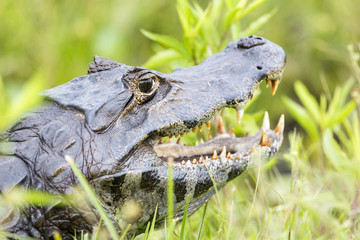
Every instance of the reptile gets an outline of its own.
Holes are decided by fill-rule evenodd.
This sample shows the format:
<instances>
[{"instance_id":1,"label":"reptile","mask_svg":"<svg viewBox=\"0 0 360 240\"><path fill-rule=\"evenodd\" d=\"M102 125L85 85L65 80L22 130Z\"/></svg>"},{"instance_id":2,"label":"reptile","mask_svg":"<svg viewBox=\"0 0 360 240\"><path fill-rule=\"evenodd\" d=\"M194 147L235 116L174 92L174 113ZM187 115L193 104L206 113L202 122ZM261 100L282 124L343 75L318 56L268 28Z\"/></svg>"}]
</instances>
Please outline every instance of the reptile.
<instances>
[{"instance_id":1,"label":"reptile","mask_svg":"<svg viewBox=\"0 0 360 240\"><path fill-rule=\"evenodd\" d=\"M209 57L198 65L177 69L167 74L144 68L130 66L97 56L89 65L88 74L74 79L62 85L46 90L42 94L46 100L42 105L22 118L9 129L0 135L0 193L5 194L17 186L58 194L70 194L79 183L66 160L71 158L80 169L96 193L102 205L120 233L131 223L128 234L138 234L143 232L148 222L152 220L156 211L156 225L161 226L167 219L167 192L169 168L171 165L173 180L174 219L182 220L186 203L189 200L188 215L192 214L214 195L215 188L220 189L228 182L246 171L255 157L267 159L277 152L283 140L284 118L282 114L275 129L271 131L267 113L264 118L262 129L253 136L237 137L224 131L224 126L218 112L225 108L235 108L238 118L242 117L244 107L251 99L260 82L272 83L273 95L280 81L286 61L286 55L281 47L261 37L252 35L230 42L225 49ZM41 239L51 239L56 231L65 239L72 239L73 235L91 231L99 222L100 217L93 207L83 208L55 204L54 206L30 206L20 209L15 207L0 210L0 224L2 229L11 233ZM202 130L203 126L210 127L212 118L218 119L217 135L197 145L184 145L169 141L162 143L161 139L165 137L180 137L189 132ZM126 214L126 209L135 210L133 214Z\"/></svg>"}]
</instances>

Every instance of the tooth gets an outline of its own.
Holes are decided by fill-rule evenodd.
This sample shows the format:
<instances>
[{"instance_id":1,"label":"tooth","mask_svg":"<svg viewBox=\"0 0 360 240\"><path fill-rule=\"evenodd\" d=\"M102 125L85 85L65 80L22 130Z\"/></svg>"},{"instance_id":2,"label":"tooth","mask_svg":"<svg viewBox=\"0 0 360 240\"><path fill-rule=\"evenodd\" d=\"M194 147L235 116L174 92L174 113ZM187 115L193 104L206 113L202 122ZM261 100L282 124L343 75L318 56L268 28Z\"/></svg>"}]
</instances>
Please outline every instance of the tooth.
<instances>
[{"instance_id":1,"label":"tooth","mask_svg":"<svg viewBox=\"0 0 360 240\"><path fill-rule=\"evenodd\" d=\"M158 142L158 144L163 144L163 139L161 137Z\"/></svg>"},{"instance_id":2,"label":"tooth","mask_svg":"<svg viewBox=\"0 0 360 240\"><path fill-rule=\"evenodd\" d=\"M209 130L211 126L211 122L207 122L206 125Z\"/></svg>"},{"instance_id":3,"label":"tooth","mask_svg":"<svg viewBox=\"0 0 360 240\"><path fill-rule=\"evenodd\" d=\"M267 137L265 129L263 129L262 132L261 140L260 141L260 145L262 146L266 146L267 144Z\"/></svg>"},{"instance_id":4,"label":"tooth","mask_svg":"<svg viewBox=\"0 0 360 240\"><path fill-rule=\"evenodd\" d=\"M235 159L238 160L239 158L239 156L236 156Z\"/></svg>"},{"instance_id":5,"label":"tooth","mask_svg":"<svg viewBox=\"0 0 360 240\"><path fill-rule=\"evenodd\" d=\"M205 161L206 162L210 161L209 160L208 156L206 156Z\"/></svg>"},{"instance_id":6,"label":"tooth","mask_svg":"<svg viewBox=\"0 0 360 240\"><path fill-rule=\"evenodd\" d=\"M269 116L267 111L265 111L263 122L262 129L268 130L269 128L270 130L270 125Z\"/></svg>"},{"instance_id":7,"label":"tooth","mask_svg":"<svg viewBox=\"0 0 360 240\"><path fill-rule=\"evenodd\" d=\"M221 116L219 116L218 123L218 133L221 134L225 132L225 130L223 120Z\"/></svg>"},{"instance_id":8,"label":"tooth","mask_svg":"<svg viewBox=\"0 0 360 240\"><path fill-rule=\"evenodd\" d=\"M227 158L232 160L233 158L230 152L229 151L226 157Z\"/></svg>"},{"instance_id":9,"label":"tooth","mask_svg":"<svg viewBox=\"0 0 360 240\"><path fill-rule=\"evenodd\" d=\"M181 137L179 137L176 143L179 144L180 144Z\"/></svg>"},{"instance_id":10,"label":"tooth","mask_svg":"<svg viewBox=\"0 0 360 240\"><path fill-rule=\"evenodd\" d=\"M267 145L269 147L271 147L271 139L269 138Z\"/></svg>"},{"instance_id":11,"label":"tooth","mask_svg":"<svg viewBox=\"0 0 360 240\"><path fill-rule=\"evenodd\" d=\"M199 128L200 133L201 132L203 128L203 125L200 125Z\"/></svg>"},{"instance_id":12,"label":"tooth","mask_svg":"<svg viewBox=\"0 0 360 240\"><path fill-rule=\"evenodd\" d=\"M278 87L280 80L279 79L277 80L272 80L272 95L274 96Z\"/></svg>"},{"instance_id":13,"label":"tooth","mask_svg":"<svg viewBox=\"0 0 360 240\"><path fill-rule=\"evenodd\" d=\"M187 164L191 164L191 161L189 160L187 160Z\"/></svg>"},{"instance_id":14,"label":"tooth","mask_svg":"<svg viewBox=\"0 0 360 240\"><path fill-rule=\"evenodd\" d=\"M200 142L201 145L202 143L203 145L204 141L201 137Z\"/></svg>"},{"instance_id":15,"label":"tooth","mask_svg":"<svg viewBox=\"0 0 360 240\"><path fill-rule=\"evenodd\" d=\"M216 149L215 151L214 149L214 153L212 157L213 160L216 160L218 156L217 153Z\"/></svg>"},{"instance_id":16,"label":"tooth","mask_svg":"<svg viewBox=\"0 0 360 240\"><path fill-rule=\"evenodd\" d=\"M203 159L202 155L199 159L198 163L202 164L203 163Z\"/></svg>"},{"instance_id":17,"label":"tooth","mask_svg":"<svg viewBox=\"0 0 360 240\"><path fill-rule=\"evenodd\" d=\"M278 135L282 135L283 134L284 126L284 120L285 122L284 118L284 114L282 114L276 127L274 131L274 132L280 134Z\"/></svg>"},{"instance_id":18,"label":"tooth","mask_svg":"<svg viewBox=\"0 0 360 240\"><path fill-rule=\"evenodd\" d=\"M250 151L252 154L255 150L254 146L252 146Z\"/></svg>"},{"instance_id":19,"label":"tooth","mask_svg":"<svg viewBox=\"0 0 360 240\"><path fill-rule=\"evenodd\" d=\"M185 160L182 160L181 164L184 165L186 164Z\"/></svg>"},{"instance_id":20,"label":"tooth","mask_svg":"<svg viewBox=\"0 0 360 240\"><path fill-rule=\"evenodd\" d=\"M270 80L268 79L266 79L266 88L268 88L270 84Z\"/></svg>"},{"instance_id":21,"label":"tooth","mask_svg":"<svg viewBox=\"0 0 360 240\"><path fill-rule=\"evenodd\" d=\"M195 159L193 159L192 162L192 164L197 164L197 160Z\"/></svg>"},{"instance_id":22,"label":"tooth","mask_svg":"<svg viewBox=\"0 0 360 240\"><path fill-rule=\"evenodd\" d=\"M224 146L222 151L220 155L221 158L225 158L226 156L226 146Z\"/></svg>"},{"instance_id":23,"label":"tooth","mask_svg":"<svg viewBox=\"0 0 360 240\"><path fill-rule=\"evenodd\" d=\"M192 131L193 132L195 133L196 132L196 128L193 128Z\"/></svg>"},{"instance_id":24,"label":"tooth","mask_svg":"<svg viewBox=\"0 0 360 240\"><path fill-rule=\"evenodd\" d=\"M237 124L241 124L240 123L243 117L244 113L244 109L240 109L242 110L236 110L237 122Z\"/></svg>"},{"instance_id":25,"label":"tooth","mask_svg":"<svg viewBox=\"0 0 360 240\"><path fill-rule=\"evenodd\" d=\"M231 136L235 137L235 132L234 127L231 132Z\"/></svg>"},{"instance_id":26,"label":"tooth","mask_svg":"<svg viewBox=\"0 0 360 240\"><path fill-rule=\"evenodd\" d=\"M209 130L208 135L208 140L211 140L212 138L211 132Z\"/></svg>"}]
</instances>

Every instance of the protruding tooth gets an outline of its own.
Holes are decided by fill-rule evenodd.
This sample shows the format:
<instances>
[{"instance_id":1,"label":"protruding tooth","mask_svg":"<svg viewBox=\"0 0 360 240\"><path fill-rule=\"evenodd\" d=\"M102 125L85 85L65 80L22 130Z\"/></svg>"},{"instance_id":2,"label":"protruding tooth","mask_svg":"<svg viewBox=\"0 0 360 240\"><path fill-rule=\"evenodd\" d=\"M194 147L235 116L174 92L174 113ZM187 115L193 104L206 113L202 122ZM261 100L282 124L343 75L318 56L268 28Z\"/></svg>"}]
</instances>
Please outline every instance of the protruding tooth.
<instances>
[{"instance_id":1,"label":"protruding tooth","mask_svg":"<svg viewBox=\"0 0 360 240\"><path fill-rule=\"evenodd\" d=\"M263 120L262 129L266 130L270 129L270 125L269 116L267 111L266 110L264 116Z\"/></svg>"},{"instance_id":2,"label":"protruding tooth","mask_svg":"<svg viewBox=\"0 0 360 240\"><path fill-rule=\"evenodd\" d=\"M285 121L284 118L284 114L282 114L276 127L274 131L274 132L279 134L280 135L284 134L283 133Z\"/></svg>"},{"instance_id":3,"label":"protruding tooth","mask_svg":"<svg viewBox=\"0 0 360 240\"><path fill-rule=\"evenodd\" d=\"M197 164L197 160L195 159L193 159L192 162L192 164Z\"/></svg>"},{"instance_id":4,"label":"protruding tooth","mask_svg":"<svg viewBox=\"0 0 360 240\"><path fill-rule=\"evenodd\" d=\"M237 122L237 124L241 124L240 123L243 117L244 113L244 109L239 109L241 110L236 110Z\"/></svg>"},{"instance_id":5,"label":"protruding tooth","mask_svg":"<svg viewBox=\"0 0 360 240\"><path fill-rule=\"evenodd\" d=\"M274 96L278 87L280 80L278 79L276 80L272 80L272 95Z\"/></svg>"},{"instance_id":6,"label":"protruding tooth","mask_svg":"<svg viewBox=\"0 0 360 240\"><path fill-rule=\"evenodd\" d=\"M202 155L199 159L198 163L202 164L203 162L204 161Z\"/></svg>"},{"instance_id":7,"label":"protruding tooth","mask_svg":"<svg viewBox=\"0 0 360 240\"><path fill-rule=\"evenodd\" d=\"M217 153L216 149L215 151L214 149L214 153L212 157L213 160L216 160L218 156Z\"/></svg>"},{"instance_id":8,"label":"protruding tooth","mask_svg":"<svg viewBox=\"0 0 360 240\"><path fill-rule=\"evenodd\" d=\"M224 146L222 151L220 155L221 158L225 158L226 156L226 146Z\"/></svg>"},{"instance_id":9,"label":"protruding tooth","mask_svg":"<svg viewBox=\"0 0 360 240\"><path fill-rule=\"evenodd\" d=\"M200 133L201 132L203 128L203 125L200 125L199 128Z\"/></svg>"},{"instance_id":10,"label":"protruding tooth","mask_svg":"<svg viewBox=\"0 0 360 240\"><path fill-rule=\"evenodd\" d=\"M262 132L261 140L260 141L260 145L262 146L266 146L267 144L267 137L265 129L263 129Z\"/></svg>"},{"instance_id":11,"label":"protruding tooth","mask_svg":"<svg viewBox=\"0 0 360 240\"><path fill-rule=\"evenodd\" d=\"M232 160L233 158L231 153L229 151L226 157L227 158Z\"/></svg>"},{"instance_id":12,"label":"protruding tooth","mask_svg":"<svg viewBox=\"0 0 360 240\"><path fill-rule=\"evenodd\" d=\"M163 139L161 137L158 142L158 144L163 144Z\"/></svg>"},{"instance_id":13,"label":"protruding tooth","mask_svg":"<svg viewBox=\"0 0 360 240\"><path fill-rule=\"evenodd\" d=\"M179 137L176 143L179 144L180 144L181 137Z\"/></svg>"},{"instance_id":14,"label":"protruding tooth","mask_svg":"<svg viewBox=\"0 0 360 240\"><path fill-rule=\"evenodd\" d=\"M192 131L193 132L195 133L196 132L196 128L193 128Z\"/></svg>"},{"instance_id":15,"label":"protruding tooth","mask_svg":"<svg viewBox=\"0 0 360 240\"><path fill-rule=\"evenodd\" d=\"M206 125L209 130L211 126L211 122L207 122Z\"/></svg>"},{"instance_id":16,"label":"protruding tooth","mask_svg":"<svg viewBox=\"0 0 360 240\"><path fill-rule=\"evenodd\" d=\"M184 160L182 160L181 164L184 165L186 164L186 161Z\"/></svg>"},{"instance_id":17,"label":"protruding tooth","mask_svg":"<svg viewBox=\"0 0 360 240\"><path fill-rule=\"evenodd\" d=\"M268 79L266 79L266 88L268 88L270 84L270 80Z\"/></svg>"},{"instance_id":18,"label":"protruding tooth","mask_svg":"<svg viewBox=\"0 0 360 240\"><path fill-rule=\"evenodd\" d=\"M231 136L235 137L235 132L234 127L231 132Z\"/></svg>"},{"instance_id":19,"label":"protruding tooth","mask_svg":"<svg viewBox=\"0 0 360 240\"><path fill-rule=\"evenodd\" d=\"M189 160L187 160L187 164L191 164L191 161Z\"/></svg>"},{"instance_id":20,"label":"protruding tooth","mask_svg":"<svg viewBox=\"0 0 360 240\"><path fill-rule=\"evenodd\" d=\"M252 146L250 151L252 154L255 150L254 146Z\"/></svg>"},{"instance_id":21,"label":"protruding tooth","mask_svg":"<svg viewBox=\"0 0 360 240\"><path fill-rule=\"evenodd\" d=\"M269 137L267 145L269 147L271 147L271 139Z\"/></svg>"},{"instance_id":22,"label":"protruding tooth","mask_svg":"<svg viewBox=\"0 0 360 240\"><path fill-rule=\"evenodd\" d=\"M208 156L205 157L205 162L208 162L209 160Z\"/></svg>"},{"instance_id":23,"label":"protruding tooth","mask_svg":"<svg viewBox=\"0 0 360 240\"><path fill-rule=\"evenodd\" d=\"M239 156L236 156L235 159L238 160L239 158Z\"/></svg>"},{"instance_id":24,"label":"protruding tooth","mask_svg":"<svg viewBox=\"0 0 360 240\"><path fill-rule=\"evenodd\" d=\"M223 120L221 116L219 116L218 123L218 133L220 134L225 133L225 130Z\"/></svg>"},{"instance_id":25,"label":"protruding tooth","mask_svg":"<svg viewBox=\"0 0 360 240\"><path fill-rule=\"evenodd\" d=\"M208 135L208 140L211 140L212 138L211 132L209 130Z\"/></svg>"}]
</instances>

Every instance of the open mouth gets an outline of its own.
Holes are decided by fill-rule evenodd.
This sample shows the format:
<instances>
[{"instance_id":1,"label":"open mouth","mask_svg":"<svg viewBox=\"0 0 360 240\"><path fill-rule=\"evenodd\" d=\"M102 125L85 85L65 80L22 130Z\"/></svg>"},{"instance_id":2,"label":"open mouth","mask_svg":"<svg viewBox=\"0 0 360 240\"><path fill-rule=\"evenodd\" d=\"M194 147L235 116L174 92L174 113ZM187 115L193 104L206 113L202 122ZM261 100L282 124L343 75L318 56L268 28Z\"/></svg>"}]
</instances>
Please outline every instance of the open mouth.
<instances>
[{"instance_id":1,"label":"open mouth","mask_svg":"<svg viewBox=\"0 0 360 240\"><path fill-rule=\"evenodd\" d=\"M270 127L270 122L268 112L265 112L261 129L254 136L236 137L234 131L234 127L230 132L225 130L224 122L222 117L219 113L223 109L219 109L210 116L210 120L184 132L184 128L181 129L181 134L174 134L165 138L160 138L154 146L154 149L160 159L166 162L171 162L177 165L199 165L211 163L216 160L230 161L239 161L250 160L251 156L261 151L263 155L269 157L275 154L278 150L282 142L284 126L285 122L284 115L281 116L276 126L273 130ZM272 95L275 95L282 76L282 70L270 74L264 78L267 88L271 85ZM254 86L249 97L242 102L230 107L236 109L237 124L239 124L244 114L244 107L247 102L252 100L254 91L262 80ZM182 137L189 134L190 132L199 133L198 135L207 136L201 138L200 141L193 145L182 144ZM215 127L216 134L214 137L211 133Z\"/></svg>"}]
</instances>

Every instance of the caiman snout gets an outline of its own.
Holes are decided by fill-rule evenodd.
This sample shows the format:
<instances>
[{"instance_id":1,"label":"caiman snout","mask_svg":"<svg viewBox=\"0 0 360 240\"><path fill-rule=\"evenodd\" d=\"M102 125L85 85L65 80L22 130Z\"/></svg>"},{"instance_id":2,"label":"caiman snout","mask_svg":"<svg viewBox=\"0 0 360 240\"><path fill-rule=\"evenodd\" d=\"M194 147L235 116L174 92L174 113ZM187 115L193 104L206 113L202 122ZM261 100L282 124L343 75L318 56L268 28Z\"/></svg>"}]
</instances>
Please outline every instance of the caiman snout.
<instances>
[{"instance_id":1,"label":"caiman snout","mask_svg":"<svg viewBox=\"0 0 360 240\"><path fill-rule=\"evenodd\" d=\"M253 35L245 37L239 39L237 46L239 48L243 48L248 49L253 47L256 46L265 44L266 40L264 38Z\"/></svg>"}]
</instances>

